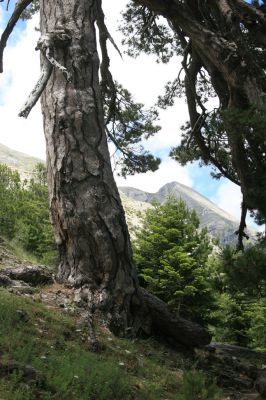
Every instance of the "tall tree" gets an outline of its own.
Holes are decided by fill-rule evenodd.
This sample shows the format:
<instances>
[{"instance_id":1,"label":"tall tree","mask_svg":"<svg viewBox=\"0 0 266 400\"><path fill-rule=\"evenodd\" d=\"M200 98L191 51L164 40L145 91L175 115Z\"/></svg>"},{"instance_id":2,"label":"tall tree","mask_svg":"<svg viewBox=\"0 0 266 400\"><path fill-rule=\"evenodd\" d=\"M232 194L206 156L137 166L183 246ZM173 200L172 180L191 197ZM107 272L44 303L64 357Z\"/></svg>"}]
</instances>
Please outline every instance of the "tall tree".
<instances>
[{"instance_id":1,"label":"tall tree","mask_svg":"<svg viewBox=\"0 0 266 400\"><path fill-rule=\"evenodd\" d=\"M125 24L122 29L126 34L125 42L129 45L129 54L136 55L141 51L156 54L161 61L166 62L175 54L183 56L182 66L184 78L181 71L177 79L167 85L166 95L160 98L159 104L165 106L173 104L174 96L186 94L190 121L185 128L181 145L172 151L172 156L183 164L199 159L205 164L211 164L216 168L215 177L223 176L240 186L243 196L242 216L239 231L239 247L243 248L242 239L244 231L247 208L259 211L262 220L266 220L266 155L265 132L266 78L265 72L266 62L265 54L266 38L266 18L265 1L223 0L206 0L202 1L192 0L132 0L124 14ZM207 110L205 103L210 96L217 96L220 102L218 109ZM159 17L165 17L164 23Z\"/></svg>"},{"instance_id":2,"label":"tall tree","mask_svg":"<svg viewBox=\"0 0 266 400\"><path fill-rule=\"evenodd\" d=\"M41 99L47 150L48 183L51 215L60 256L59 275L60 280L77 287L87 287L89 314L88 320L91 338L95 340L93 331L92 318L95 312L102 316L109 327L116 333L135 332L141 329L150 334L152 328L171 336L179 341L191 346L210 341L210 336L206 331L194 324L173 316L163 302L139 288L135 268L133 264L127 226L118 191L113 177L105 132L102 91L99 82L99 61L96 36L96 24L98 25L103 61L101 72L104 81L103 86L112 96L111 106L114 106L114 86L108 69L109 59L106 50L106 41L109 36L106 26L100 0L40 0L41 36L37 47L41 50L42 70L41 77L20 113L26 117L41 94ZM2 37L0 47L2 51L16 21L30 1L20 0Z\"/></svg>"}]
</instances>

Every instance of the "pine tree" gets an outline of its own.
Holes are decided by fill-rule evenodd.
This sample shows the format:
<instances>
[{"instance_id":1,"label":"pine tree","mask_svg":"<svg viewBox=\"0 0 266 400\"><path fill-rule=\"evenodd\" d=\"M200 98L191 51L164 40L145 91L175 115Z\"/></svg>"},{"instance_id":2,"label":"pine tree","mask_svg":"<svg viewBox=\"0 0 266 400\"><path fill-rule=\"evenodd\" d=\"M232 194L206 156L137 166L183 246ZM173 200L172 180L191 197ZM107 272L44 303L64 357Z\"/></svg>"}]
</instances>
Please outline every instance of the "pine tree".
<instances>
[{"instance_id":1,"label":"pine tree","mask_svg":"<svg viewBox=\"0 0 266 400\"><path fill-rule=\"evenodd\" d=\"M183 201L170 198L164 203L148 210L141 229L137 234L134 243L134 257L140 278L144 286L150 291L169 304L174 312L184 317L188 317L205 324L210 318L210 311L214 304L211 283L207 263L212 247L211 242L206 229L199 229L199 220L194 210L189 210Z\"/></svg>"}]
</instances>

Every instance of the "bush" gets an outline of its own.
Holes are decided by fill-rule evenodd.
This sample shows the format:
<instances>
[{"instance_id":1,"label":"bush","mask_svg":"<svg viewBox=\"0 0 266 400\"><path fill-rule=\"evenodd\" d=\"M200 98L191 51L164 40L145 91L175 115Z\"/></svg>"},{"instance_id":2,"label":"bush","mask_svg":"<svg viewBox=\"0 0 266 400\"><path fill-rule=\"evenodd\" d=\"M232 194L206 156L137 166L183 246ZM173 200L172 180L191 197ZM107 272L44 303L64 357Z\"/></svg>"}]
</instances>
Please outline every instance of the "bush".
<instances>
[{"instance_id":1,"label":"bush","mask_svg":"<svg viewBox=\"0 0 266 400\"><path fill-rule=\"evenodd\" d=\"M235 251L235 249L228 247L224 249L218 261L218 267L220 280L219 284L219 288L221 292L218 299L219 310L215 310L214 317L218 322L214 330L215 340L228 342L234 344L256 348L266 348L266 333L265 329L266 323L266 254L265 242L261 242L252 247L247 249L244 253Z\"/></svg>"},{"instance_id":2,"label":"bush","mask_svg":"<svg viewBox=\"0 0 266 400\"><path fill-rule=\"evenodd\" d=\"M205 376L202 371L194 370L186 371L183 376L183 380L180 393L177 397L177 400L217 400L222 399L222 392L215 383L208 383Z\"/></svg>"},{"instance_id":3,"label":"bush","mask_svg":"<svg viewBox=\"0 0 266 400\"><path fill-rule=\"evenodd\" d=\"M21 182L20 178L18 173L13 171L5 165L0 165L0 235L12 240L24 249L34 255L41 261L47 263L53 263L56 256L56 249L49 217L48 202L48 190L46 182L46 172L43 164L38 164L33 173L33 177L28 183L27 181Z\"/></svg>"},{"instance_id":4,"label":"bush","mask_svg":"<svg viewBox=\"0 0 266 400\"><path fill-rule=\"evenodd\" d=\"M16 230L15 227L17 218L19 215L18 205L19 205L22 186L18 172L12 170L5 165L0 164L0 234L8 238L12 238L14 235Z\"/></svg>"}]
</instances>

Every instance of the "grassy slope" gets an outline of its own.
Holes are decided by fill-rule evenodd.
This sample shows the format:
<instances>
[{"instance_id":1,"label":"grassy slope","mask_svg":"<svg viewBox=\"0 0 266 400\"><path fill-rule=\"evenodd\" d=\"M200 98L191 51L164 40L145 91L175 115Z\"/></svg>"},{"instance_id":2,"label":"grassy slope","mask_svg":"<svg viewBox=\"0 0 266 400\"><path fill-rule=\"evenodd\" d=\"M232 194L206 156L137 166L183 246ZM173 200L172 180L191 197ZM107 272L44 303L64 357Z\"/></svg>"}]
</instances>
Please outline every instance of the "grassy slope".
<instances>
[{"instance_id":1,"label":"grassy slope","mask_svg":"<svg viewBox=\"0 0 266 400\"><path fill-rule=\"evenodd\" d=\"M103 328L97 330L104 350L97 354L90 352L86 340L86 324L77 325L76 317L57 310L48 309L45 305L31 299L23 298L10 293L4 289L0 289L0 376L1 374L1 363L5 365L13 361L32 366L41 372L41 379L28 383L19 371L5 375L0 382L0 399L10 400L35 399L101 400L106 399L122 400L131 399L148 400L177 399L182 373L185 361L176 353L150 340L140 340L118 339Z\"/></svg>"}]
</instances>

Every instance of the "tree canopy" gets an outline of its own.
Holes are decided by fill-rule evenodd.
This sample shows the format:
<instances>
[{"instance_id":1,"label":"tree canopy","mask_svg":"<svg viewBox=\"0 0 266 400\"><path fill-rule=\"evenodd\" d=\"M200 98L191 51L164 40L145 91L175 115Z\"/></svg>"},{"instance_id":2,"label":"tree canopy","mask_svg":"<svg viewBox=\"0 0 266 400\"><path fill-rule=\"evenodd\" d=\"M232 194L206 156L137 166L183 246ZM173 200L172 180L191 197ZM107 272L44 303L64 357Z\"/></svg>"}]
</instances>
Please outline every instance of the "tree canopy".
<instances>
[{"instance_id":1,"label":"tree canopy","mask_svg":"<svg viewBox=\"0 0 266 400\"><path fill-rule=\"evenodd\" d=\"M265 54L266 36L266 24L265 1L223 0L207 0L199 2L195 0L174 1L150 0L138 0L129 2L123 16L124 20L121 29L125 36L124 42L128 47L128 54L135 57L142 52L156 55L159 62L168 62L174 54L182 57L182 67L174 81L166 83L165 94L159 97L158 104L161 108L174 104L174 98L185 95L187 101L190 120L183 128L183 137L180 145L172 149L171 156L183 165L196 160L205 165L212 165L214 178L225 177L240 186L243 196L242 218L239 231L239 245L242 249L242 238L245 226L245 219L247 208L258 212L258 220L265 221L266 214L266 185L265 109L266 99L266 78L265 74L266 60ZM218 107L213 108L206 102L213 97L219 98Z\"/></svg>"}]
</instances>

